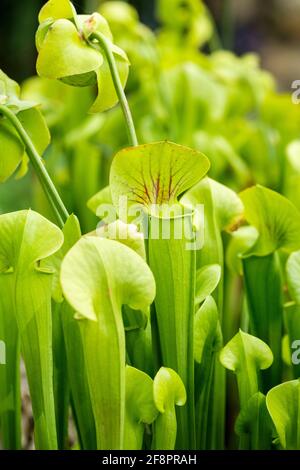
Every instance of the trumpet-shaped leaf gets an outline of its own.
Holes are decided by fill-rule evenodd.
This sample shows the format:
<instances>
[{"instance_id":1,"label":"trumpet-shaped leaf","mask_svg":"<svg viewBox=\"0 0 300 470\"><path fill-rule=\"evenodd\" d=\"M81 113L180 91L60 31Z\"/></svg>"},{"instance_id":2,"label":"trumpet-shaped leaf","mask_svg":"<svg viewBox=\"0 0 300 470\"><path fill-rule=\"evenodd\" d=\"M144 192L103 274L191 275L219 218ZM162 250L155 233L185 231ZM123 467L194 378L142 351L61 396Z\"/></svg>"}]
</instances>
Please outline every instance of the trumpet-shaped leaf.
<instances>
[{"instance_id":1,"label":"trumpet-shaped leaf","mask_svg":"<svg viewBox=\"0 0 300 470\"><path fill-rule=\"evenodd\" d=\"M42 42L37 61L37 71L40 76L55 79L66 79L64 78L84 75L84 81L78 84L82 86L91 84L95 81L96 75L90 72L95 72L103 64L103 57L99 52L88 46L86 42L81 39L76 27L71 21L64 19L59 19L51 25Z\"/></svg>"},{"instance_id":2,"label":"trumpet-shaped leaf","mask_svg":"<svg viewBox=\"0 0 300 470\"><path fill-rule=\"evenodd\" d=\"M266 404L266 398L262 393L257 392L249 399L246 405L239 414L235 424L235 430L240 438L240 449L245 450L267 450L271 449L273 432L273 425Z\"/></svg>"},{"instance_id":3,"label":"trumpet-shaped leaf","mask_svg":"<svg viewBox=\"0 0 300 470\"><path fill-rule=\"evenodd\" d=\"M111 31L105 18L97 12L91 15L77 15L76 11L71 2L65 0L61 3L54 0L48 2L42 9L39 16L40 24L36 36L36 43L39 53L36 66L38 74L43 77L58 79L71 86L83 87L98 84L98 95L90 110L93 113L104 111L117 104L118 99L106 53L102 48L101 44L96 45L92 35L97 33L102 35L114 57L122 85L125 87L129 71L129 63L125 52L113 44ZM92 37L93 44L90 40Z\"/></svg>"},{"instance_id":4,"label":"trumpet-shaped leaf","mask_svg":"<svg viewBox=\"0 0 300 470\"><path fill-rule=\"evenodd\" d=\"M75 313L71 306L64 300L60 279L61 264L66 254L75 243L80 239L81 235L80 227L76 216L71 215L68 219L63 229L64 237L64 243L61 249L56 253L45 261L45 266L54 268L55 272L53 277L52 290L52 296L56 303L56 308L58 316L57 323L60 321L63 335L63 339L61 338L65 352L55 351L54 361L57 371L61 373L61 379L64 379L61 369L63 365L60 356L66 353L68 379L72 400L74 417L81 447L85 450L91 450L96 448L96 433L93 413L88 385L80 327L78 323L74 318ZM62 394L59 390L64 390L64 383L58 383L56 397L56 406L58 417L57 424L62 418Z\"/></svg>"},{"instance_id":5,"label":"trumpet-shaped leaf","mask_svg":"<svg viewBox=\"0 0 300 470\"><path fill-rule=\"evenodd\" d=\"M151 425L156 418L158 414L154 401L153 394L153 380L145 373L133 367L126 366L126 395L125 418L124 449L129 450L141 450L142 448L144 431L144 425L146 424Z\"/></svg>"},{"instance_id":6,"label":"trumpet-shaped leaf","mask_svg":"<svg viewBox=\"0 0 300 470\"><path fill-rule=\"evenodd\" d=\"M253 255L260 256L265 256L279 249L282 249L288 252L299 250L300 246L299 234L300 230L300 213L294 205L287 199L281 195L267 188L258 185L242 192L240 195L245 207L245 219L258 230L259 236L256 243L244 256L249 256Z\"/></svg>"},{"instance_id":7,"label":"trumpet-shaped leaf","mask_svg":"<svg viewBox=\"0 0 300 470\"><path fill-rule=\"evenodd\" d=\"M194 207L201 203L204 208L204 225L203 229L205 235L203 248L197 251L197 267L201 268L206 265L215 264L221 265L222 275L213 295L216 301L221 324L227 332L226 318L223 314L223 303L224 277L223 279L224 251L221 230L231 230L239 220L243 211L243 207L236 194L232 191L210 178L206 177L183 195L181 203ZM213 380L215 385L211 385L212 393L208 392L210 399L209 405L205 404L203 406L210 415L208 419L213 423L208 429L205 425L206 432L205 439L205 444L200 448L207 448L211 449L222 448L224 440L222 423L225 419L225 372L220 363L216 361Z\"/></svg>"},{"instance_id":8,"label":"trumpet-shaped leaf","mask_svg":"<svg viewBox=\"0 0 300 470\"><path fill-rule=\"evenodd\" d=\"M300 379L295 380L283 383L273 388L268 392L266 400L267 406L268 409L278 434L280 443L283 448L289 450L300 450Z\"/></svg>"},{"instance_id":9,"label":"trumpet-shaped leaf","mask_svg":"<svg viewBox=\"0 0 300 470\"><path fill-rule=\"evenodd\" d=\"M61 280L65 297L77 313L77 318L81 320L81 325L88 379L96 425L97 439L97 445L99 449L122 449L124 436L125 396L125 335L122 320L121 305L127 305L136 310L147 311L155 296L155 285L152 273L143 259L131 249L115 241L93 237L84 237L67 254L62 265Z\"/></svg>"},{"instance_id":10,"label":"trumpet-shaped leaf","mask_svg":"<svg viewBox=\"0 0 300 470\"><path fill-rule=\"evenodd\" d=\"M112 164L110 176L110 185L113 202L121 218L127 216L127 211L123 204L128 204L128 209L132 206L142 206L149 214L154 205L160 206L167 204L171 206L177 203L180 195L200 180L207 172L210 165L208 160L202 153L180 145L165 141L161 142L143 145L133 148L121 150L115 157Z\"/></svg>"},{"instance_id":11,"label":"trumpet-shaped leaf","mask_svg":"<svg viewBox=\"0 0 300 470\"><path fill-rule=\"evenodd\" d=\"M123 319L126 335L126 349L132 365L148 373L152 373L153 366L152 355L151 334L150 325L148 321L149 312L142 312L134 310L124 305L123 312ZM113 240L116 240L132 249L146 260L146 255L144 238L143 234L137 231L137 227L133 224L126 224L119 219L111 224L105 225L97 229L97 236Z\"/></svg>"},{"instance_id":12,"label":"trumpet-shaped leaf","mask_svg":"<svg viewBox=\"0 0 300 470\"><path fill-rule=\"evenodd\" d=\"M184 385L180 377L174 370L162 366L154 378L154 386L153 391L155 404L160 414L156 420L154 426L154 434L152 446L153 450L173 450L175 445L177 429L175 406L184 406L187 398Z\"/></svg>"},{"instance_id":13,"label":"trumpet-shaped leaf","mask_svg":"<svg viewBox=\"0 0 300 470\"><path fill-rule=\"evenodd\" d=\"M22 349L30 388L35 426L35 443L37 448L44 449L55 449L57 445L53 391L52 340L51 307L51 292L53 271L42 266L41 261L59 249L63 241L63 235L57 227L35 212L29 211L21 211L0 216L0 275L10 277L13 285L13 296L14 312L20 336Z\"/></svg>"},{"instance_id":14,"label":"trumpet-shaped leaf","mask_svg":"<svg viewBox=\"0 0 300 470\"><path fill-rule=\"evenodd\" d=\"M241 409L245 406L250 398L259 391L259 371L270 367L273 361L273 354L269 347L261 340L240 330L225 346L220 353L220 361L224 367L234 372L237 376Z\"/></svg>"},{"instance_id":15,"label":"trumpet-shaped leaf","mask_svg":"<svg viewBox=\"0 0 300 470\"><path fill-rule=\"evenodd\" d=\"M156 327L152 321L153 336L159 340L162 358L162 364L175 370L180 376L188 392L187 406L178 411L177 447L184 448L195 446L194 417L194 392L193 349L192 345L195 285L195 247L189 247L195 240L195 232L193 226L193 213L179 204L178 199L180 195L203 177L209 168L209 161L203 154L195 150L166 141L144 145L120 151L113 160L110 175L110 184L112 199L121 220L127 221L135 217L138 212L148 214L149 230L148 257L150 266L154 274L158 288L155 303ZM169 237L165 234L164 230L169 230Z\"/></svg>"}]
</instances>

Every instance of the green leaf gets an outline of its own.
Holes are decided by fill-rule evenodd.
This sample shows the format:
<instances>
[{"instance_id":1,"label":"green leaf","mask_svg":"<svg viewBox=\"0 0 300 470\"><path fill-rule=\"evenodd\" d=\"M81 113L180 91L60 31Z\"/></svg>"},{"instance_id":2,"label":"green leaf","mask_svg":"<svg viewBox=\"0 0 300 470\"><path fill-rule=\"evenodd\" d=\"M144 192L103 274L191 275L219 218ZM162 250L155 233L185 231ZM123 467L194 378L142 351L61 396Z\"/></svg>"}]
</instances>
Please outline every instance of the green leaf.
<instances>
[{"instance_id":1,"label":"green leaf","mask_svg":"<svg viewBox=\"0 0 300 470\"><path fill-rule=\"evenodd\" d=\"M154 402L160 414L156 420L154 426L154 434L152 446L152 449L157 450L173 450L175 445L177 429L175 406L184 406L187 398L184 385L180 377L174 370L165 367L161 367L155 377L153 386Z\"/></svg>"},{"instance_id":2,"label":"green leaf","mask_svg":"<svg viewBox=\"0 0 300 470\"><path fill-rule=\"evenodd\" d=\"M0 170L0 182L2 183L6 181L14 172L21 162L24 157L25 153L25 149L23 144L16 133L14 131L11 125L7 121L6 119L0 119L0 143L1 147Z\"/></svg>"},{"instance_id":3,"label":"green leaf","mask_svg":"<svg viewBox=\"0 0 300 470\"><path fill-rule=\"evenodd\" d=\"M240 220L242 216L244 211L244 207L242 202L238 195L233 191L229 188L224 185L217 182L216 180L210 179L211 186L212 190L212 194L215 207L217 221L219 226L220 230L226 230L230 231Z\"/></svg>"},{"instance_id":4,"label":"green leaf","mask_svg":"<svg viewBox=\"0 0 300 470\"><path fill-rule=\"evenodd\" d=\"M243 258L244 285L249 315L250 332L268 344L273 352L274 360L272 367L263 374L264 392L268 390L273 386L280 383L282 375L282 365L281 344L283 328L283 315L284 311L283 290L283 283L281 271L281 265L278 253L274 253L266 256L252 256Z\"/></svg>"},{"instance_id":5,"label":"green leaf","mask_svg":"<svg viewBox=\"0 0 300 470\"><path fill-rule=\"evenodd\" d=\"M123 319L126 335L126 349L132 365L150 374L153 372L153 365L150 323L147 324L149 312L141 312L133 310L127 306L123 307ZM96 230L97 236L114 240L116 240L132 249L146 261L145 243L143 234L137 231L137 227L133 224L128 225L119 220L110 224L102 226Z\"/></svg>"},{"instance_id":6,"label":"green leaf","mask_svg":"<svg viewBox=\"0 0 300 470\"><path fill-rule=\"evenodd\" d=\"M259 371L270 367L273 361L273 355L271 349L261 340L240 330L224 347L220 354L220 360L222 365L226 368L234 372L237 376L241 410L245 406L250 398L259 391Z\"/></svg>"},{"instance_id":7,"label":"green leaf","mask_svg":"<svg viewBox=\"0 0 300 470\"><path fill-rule=\"evenodd\" d=\"M255 244L244 256L256 255L257 256L265 256L279 249L289 252L295 251L300 249L300 242L299 238L300 228L300 213L290 201L281 195L267 188L258 185L242 192L240 195L245 207L245 219L259 231L259 238Z\"/></svg>"},{"instance_id":8,"label":"green leaf","mask_svg":"<svg viewBox=\"0 0 300 470\"><path fill-rule=\"evenodd\" d=\"M215 370L218 359L218 353L222 346L222 336L219 318L219 314L215 300L209 295L194 316L194 358L196 362L195 367L195 389L196 411L196 428L197 448L202 449L209 449L211 445L210 438L209 425L210 413L209 408L214 385L214 378Z\"/></svg>"},{"instance_id":9,"label":"green leaf","mask_svg":"<svg viewBox=\"0 0 300 470\"><path fill-rule=\"evenodd\" d=\"M70 392L68 373L68 367L65 344L63 331L62 314L62 304L57 304L53 302L52 305L52 340L53 362L53 386L55 407L58 448L60 450L68 449L69 445L68 441Z\"/></svg>"},{"instance_id":10,"label":"green leaf","mask_svg":"<svg viewBox=\"0 0 300 470\"><path fill-rule=\"evenodd\" d=\"M216 264L211 264L203 267L197 270L196 279L196 295L195 300L196 304L202 303L216 288L221 278L221 269L220 265Z\"/></svg>"},{"instance_id":11,"label":"green leaf","mask_svg":"<svg viewBox=\"0 0 300 470\"><path fill-rule=\"evenodd\" d=\"M41 9L39 13L39 24L50 19L52 20L63 19L73 19L74 12L74 8L72 4L69 0L49 0Z\"/></svg>"},{"instance_id":12,"label":"green leaf","mask_svg":"<svg viewBox=\"0 0 300 470\"><path fill-rule=\"evenodd\" d=\"M32 141L38 153L42 155L48 146L50 142L50 134L44 118L42 114L38 108L32 108L18 113L18 118Z\"/></svg>"},{"instance_id":13,"label":"green leaf","mask_svg":"<svg viewBox=\"0 0 300 470\"><path fill-rule=\"evenodd\" d=\"M0 105L4 105L10 108L14 111L17 112L31 108L37 105L30 101L20 100L20 88L18 84L7 76L1 69L0 72Z\"/></svg>"},{"instance_id":14,"label":"green leaf","mask_svg":"<svg viewBox=\"0 0 300 470\"><path fill-rule=\"evenodd\" d=\"M289 292L293 300L300 306L300 251L292 253L289 257L287 261L286 268L288 288L289 288Z\"/></svg>"},{"instance_id":15,"label":"green leaf","mask_svg":"<svg viewBox=\"0 0 300 470\"><path fill-rule=\"evenodd\" d=\"M271 416L278 434L281 446L285 449L290 450L300 450L300 405L299 407L300 399L300 379L295 380L283 383L273 388L268 392L266 400L268 410Z\"/></svg>"},{"instance_id":16,"label":"green leaf","mask_svg":"<svg viewBox=\"0 0 300 470\"><path fill-rule=\"evenodd\" d=\"M0 275L0 337L5 343L6 364L0 364L0 424L2 445L4 449L11 450L16 450L21 449L21 400L20 377L20 338L14 312L14 285L12 276L4 275Z\"/></svg>"},{"instance_id":17,"label":"green leaf","mask_svg":"<svg viewBox=\"0 0 300 470\"><path fill-rule=\"evenodd\" d=\"M185 193L181 200L184 205L190 206L195 208L198 204L202 204L204 208L204 224L201 228L204 232L204 244L202 248L196 252L197 256L197 268L212 264L217 264L221 266L222 272L222 276L213 295L216 302L222 327L225 328L226 317L223 318L223 299L224 281L223 277L224 251L220 225L217 214L213 187L214 183L211 178L206 177ZM211 424L209 427L205 426L206 431L205 444L202 448L209 449L222 449L224 445L224 429L225 415L225 372L218 360L214 367L211 389L209 406L203 405L209 415L208 419ZM223 205L227 208L227 203ZM229 194L224 191L225 195Z\"/></svg>"},{"instance_id":18,"label":"green leaf","mask_svg":"<svg viewBox=\"0 0 300 470\"><path fill-rule=\"evenodd\" d=\"M170 218L150 217L150 230L148 244L148 254L149 264L156 280L157 290L155 301L155 317L157 324L157 332L153 329L153 338L157 333L159 340L159 349L161 356L161 364L171 368L179 374L187 391L188 398L186 406L177 411L178 430L176 448L193 448L195 444L194 413L194 377L193 354L193 336L195 303L196 253L194 248L188 249L188 243L193 235L193 223L192 214ZM170 237L165 236L167 228L170 228ZM176 234L182 234L179 238Z\"/></svg>"},{"instance_id":19,"label":"green leaf","mask_svg":"<svg viewBox=\"0 0 300 470\"><path fill-rule=\"evenodd\" d=\"M237 231L232 232L231 237L228 244L226 252L226 263L230 270L236 274L241 275L243 270L241 256L246 252L253 246L256 241L258 237L258 232L254 227L250 226L241 226Z\"/></svg>"},{"instance_id":20,"label":"green leaf","mask_svg":"<svg viewBox=\"0 0 300 470\"><path fill-rule=\"evenodd\" d=\"M103 206L107 207L105 208L111 207L112 203L110 188L111 187L107 186L104 188L88 200L88 201L87 205L90 210L100 218L104 217L103 210Z\"/></svg>"},{"instance_id":21,"label":"green leaf","mask_svg":"<svg viewBox=\"0 0 300 470\"><path fill-rule=\"evenodd\" d=\"M285 306L285 321L287 333L287 355L289 360L288 365L291 366L292 364L293 371L293 375L295 379L300 377L300 304L290 303Z\"/></svg>"},{"instance_id":22,"label":"green leaf","mask_svg":"<svg viewBox=\"0 0 300 470\"><path fill-rule=\"evenodd\" d=\"M146 260L146 256L145 247L144 237L142 233L137 231L137 226L133 224L126 224L120 220L118 220L108 225L104 225L97 229L97 236L102 238L106 238L112 240L116 240L132 249L137 253L144 259Z\"/></svg>"},{"instance_id":23,"label":"green leaf","mask_svg":"<svg viewBox=\"0 0 300 470\"><path fill-rule=\"evenodd\" d=\"M209 187L214 206L214 214L219 231L227 230L231 230L240 220L244 210L243 205L238 195L233 191L227 187L210 178L207 177L200 182L187 192L181 200L185 204L195 206L198 204L205 204L205 200L207 197L205 194L205 190L206 186Z\"/></svg>"},{"instance_id":24,"label":"green leaf","mask_svg":"<svg viewBox=\"0 0 300 470\"><path fill-rule=\"evenodd\" d=\"M270 450L272 445L273 426L266 404L266 398L262 393L257 392L249 399L246 405L239 414L235 424L235 430L240 438L240 450Z\"/></svg>"},{"instance_id":25,"label":"green leaf","mask_svg":"<svg viewBox=\"0 0 300 470\"><path fill-rule=\"evenodd\" d=\"M167 204L171 206L177 203L180 195L196 183L205 175L209 168L209 161L202 153L180 145L165 141L161 142L143 145L134 148L124 149L117 153L113 160L110 175L110 185L113 202L118 211L120 218L127 220L126 202L129 208L133 206L139 206L150 212L154 204L159 205Z\"/></svg>"},{"instance_id":26,"label":"green leaf","mask_svg":"<svg viewBox=\"0 0 300 470\"><path fill-rule=\"evenodd\" d=\"M148 375L133 367L126 365L126 395L125 418L124 449L129 450L141 450L143 445L144 427L145 424L151 425L158 415L153 398L153 380Z\"/></svg>"},{"instance_id":27,"label":"green leaf","mask_svg":"<svg viewBox=\"0 0 300 470\"><path fill-rule=\"evenodd\" d=\"M14 311L21 340L21 346L25 363L31 396L35 427L35 444L37 449L55 449L57 445L54 404L53 389L52 340L51 303L51 297L52 271L41 266L41 261L58 250L63 242L63 235L57 227L38 214L32 211L20 211L0 216L0 275L11 277L14 295Z\"/></svg>"},{"instance_id":28,"label":"green leaf","mask_svg":"<svg viewBox=\"0 0 300 470\"><path fill-rule=\"evenodd\" d=\"M61 264L66 254L70 249L81 237L81 233L78 220L75 215L71 215L68 219L63 229L64 237L64 243L61 249L56 253L45 261L45 265L53 268L55 272L53 277L52 290L52 295L58 306L63 332L65 352L66 353L68 369L68 378L72 401L72 409L74 416L80 444L84 450L91 450L96 448L96 434L95 425L89 390L84 358L83 343L81 335L79 323L74 318L75 313L72 308L64 299L60 282L60 278ZM61 364L58 357L57 364L57 369L61 368ZM57 395L56 400L62 399ZM60 353L56 352L57 356Z\"/></svg>"},{"instance_id":29,"label":"green leaf","mask_svg":"<svg viewBox=\"0 0 300 470\"><path fill-rule=\"evenodd\" d=\"M146 373L152 377L154 374L153 345L151 327L149 320L147 325L142 327L139 324L139 327L126 329L126 349L129 363L140 370ZM132 316L133 312L129 310L127 315L127 319ZM135 321L136 316L135 314L134 319ZM125 318L124 323L125 325Z\"/></svg>"},{"instance_id":30,"label":"green leaf","mask_svg":"<svg viewBox=\"0 0 300 470\"><path fill-rule=\"evenodd\" d=\"M102 112L111 108L117 104L119 100L117 95L108 62L105 58L102 65L97 71L98 96L90 109L90 113L95 113ZM111 44L120 78L123 88L125 88L129 72L129 64L126 54L125 57L122 50Z\"/></svg>"},{"instance_id":31,"label":"green leaf","mask_svg":"<svg viewBox=\"0 0 300 470\"><path fill-rule=\"evenodd\" d=\"M209 295L196 313L194 321L194 358L197 363L204 365L202 379L204 381L205 368L209 365L213 352L219 350L222 343L222 336L220 333L219 317L217 307L214 299Z\"/></svg>"},{"instance_id":32,"label":"green leaf","mask_svg":"<svg viewBox=\"0 0 300 470\"><path fill-rule=\"evenodd\" d=\"M122 449L124 433L125 391L125 335L122 320L121 305L127 305L136 310L147 311L155 296L155 285L152 273L142 258L129 248L115 241L93 237L84 237L67 254L62 265L61 280L65 297L77 313L77 317L80 321L89 386L96 425L97 437L97 448L102 449Z\"/></svg>"},{"instance_id":33,"label":"green leaf","mask_svg":"<svg viewBox=\"0 0 300 470\"><path fill-rule=\"evenodd\" d=\"M109 25L107 21L103 16L96 12L91 15L79 15L77 16L79 28L83 33L87 40L95 32L101 33L112 42L113 38Z\"/></svg>"},{"instance_id":34,"label":"green leaf","mask_svg":"<svg viewBox=\"0 0 300 470\"><path fill-rule=\"evenodd\" d=\"M187 245L196 238L193 226L193 215L189 209L184 215L176 213L176 210L183 209L178 203L178 197L186 190L202 178L209 168L209 162L204 155L189 148L168 142L158 142L120 151L113 160L110 175L110 187L114 205L117 209L120 219L126 221L131 218L135 209L140 212L148 212L150 225L148 246L149 256L149 264L155 276L157 291L155 302L156 326L152 336L159 338L163 364L175 370L180 376L188 392L187 406L178 412L178 424L177 447L184 448L195 445L194 418L194 391L193 350L192 346L195 284L195 250ZM164 229L170 229L170 237L164 236ZM175 206L175 213L171 214ZM178 237L178 233L184 236Z\"/></svg>"},{"instance_id":35,"label":"green leaf","mask_svg":"<svg viewBox=\"0 0 300 470\"><path fill-rule=\"evenodd\" d=\"M25 147L13 125L5 118L0 119L0 142L2 150L0 161L0 182L5 182L15 171L19 167L18 172L16 177L22 177L27 171L28 163L29 159L25 151ZM50 141L50 134L44 119L38 108L32 107L33 108L18 111L18 118L31 139L38 153L43 154Z\"/></svg>"},{"instance_id":36,"label":"green leaf","mask_svg":"<svg viewBox=\"0 0 300 470\"><path fill-rule=\"evenodd\" d=\"M100 52L90 47L80 36L75 26L71 21L64 19L59 19L50 26L42 44L39 53L37 61L37 71L40 76L55 79L67 79L72 76L75 84L77 78L80 87L92 84L91 79L96 78L95 73L103 63L103 58Z\"/></svg>"}]
</instances>

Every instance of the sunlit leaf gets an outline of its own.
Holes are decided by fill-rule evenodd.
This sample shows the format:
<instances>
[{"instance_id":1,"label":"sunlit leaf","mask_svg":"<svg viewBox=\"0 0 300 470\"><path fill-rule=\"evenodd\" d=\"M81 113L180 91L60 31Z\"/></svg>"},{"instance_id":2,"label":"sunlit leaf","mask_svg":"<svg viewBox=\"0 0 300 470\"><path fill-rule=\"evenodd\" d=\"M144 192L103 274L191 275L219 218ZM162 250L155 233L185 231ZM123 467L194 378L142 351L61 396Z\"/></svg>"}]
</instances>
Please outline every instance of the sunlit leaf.
<instances>
[{"instance_id":1,"label":"sunlit leaf","mask_svg":"<svg viewBox=\"0 0 300 470\"><path fill-rule=\"evenodd\" d=\"M97 434L97 448L102 449L121 449L123 444L124 430L125 396L125 335L122 320L121 306L125 304L136 310L147 311L148 307L155 295L155 285L152 273L142 258L131 249L115 241L93 237L84 237L70 250L63 261L61 279L64 295L77 313L77 318L80 319L89 386L94 414ZM110 413L106 413L109 406Z\"/></svg>"},{"instance_id":2,"label":"sunlit leaf","mask_svg":"<svg viewBox=\"0 0 300 470\"><path fill-rule=\"evenodd\" d=\"M257 392L249 399L246 405L239 414L235 424L235 430L240 438L240 449L247 450L267 450L271 449L273 430L272 422L266 404L266 398L262 393Z\"/></svg>"},{"instance_id":3,"label":"sunlit leaf","mask_svg":"<svg viewBox=\"0 0 300 470\"><path fill-rule=\"evenodd\" d=\"M249 255L265 256L281 248L288 252L299 250L300 246L299 234L300 230L300 213L290 201L281 195L267 188L260 186L255 186L240 193L240 196L245 206L245 217L249 223L255 227L259 233L258 239L254 246L245 255Z\"/></svg>"},{"instance_id":4,"label":"sunlit leaf","mask_svg":"<svg viewBox=\"0 0 300 470\"><path fill-rule=\"evenodd\" d=\"M151 425L157 416L158 412L155 406L153 395L153 380L145 373L133 367L126 366L126 395L125 418L124 449L129 450L141 450L143 445L144 425L147 424Z\"/></svg>"},{"instance_id":5,"label":"sunlit leaf","mask_svg":"<svg viewBox=\"0 0 300 470\"><path fill-rule=\"evenodd\" d=\"M154 399L155 405L160 413L154 424L154 434L152 448L156 450L166 449L170 450L174 449L177 430L177 423L176 419L175 406L184 406L186 402L186 393L184 385L178 374L170 368L161 367L156 375L154 379Z\"/></svg>"},{"instance_id":6,"label":"sunlit leaf","mask_svg":"<svg viewBox=\"0 0 300 470\"><path fill-rule=\"evenodd\" d=\"M300 305L300 251L292 253L289 257L286 265L287 279L290 294L292 298L296 303Z\"/></svg>"},{"instance_id":7,"label":"sunlit leaf","mask_svg":"<svg viewBox=\"0 0 300 470\"><path fill-rule=\"evenodd\" d=\"M111 169L110 178L110 185L114 204L118 211L121 218L128 213L122 204L128 204L129 208L137 205L150 212L153 205L176 204L180 195L196 183L205 175L209 168L209 161L202 153L170 142L159 142L122 150L114 158Z\"/></svg>"},{"instance_id":8,"label":"sunlit leaf","mask_svg":"<svg viewBox=\"0 0 300 470\"><path fill-rule=\"evenodd\" d=\"M285 449L290 450L300 450L300 405L299 407L300 399L300 380L298 379L280 384L269 391L267 395L267 406L278 434L281 446Z\"/></svg>"},{"instance_id":9,"label":"sunlit leaf","mask_svg":"<svg viewBox=\"0 0 300 470\"><path fill-rule=\"evenodd\" d=\"M74 77L74 85L76 82L76 76L78 76L78 86L84 86L92 84L96 79L95 73L103 63L103 57L99 52L88 46L86 42L81 39L75 25L67 19L59 19L51 25L45 37L40 49L37 61L37 71L40 76L55 79L66 79L70 77Z\"/></svg>"},{"instance_id":10,"label":"sunlit leaf","mask_svg":"<svg viewBox=\"0 0 300 470\"><path fill-rule=\"evenodd\" d=\"M38 449L55 449L57 445L53 390L51 302L51 287L53 270L47 269L41 266L41 260L51 255L59 249L63 241L63 235L57 227L35 212L29 211L21 211L0 216L0 275L10 277L13 284L14 298L14 311L21 340L21 346L25 363L30 390L35 424L35 444Z\"/></svg>"},{"instance_id":11,"label":"sunlit leaf","mask_svg":"<svg viewBox=\"0 0 300 470\"><path fill-rule=\"evenodd\" d=\"M224 347L220 354L220 361L224 367L234 372L237 376L241 409L245 406L248 401L253 395L259 391L259 378L258 376L259 370L266 369L270 367L273 361L273 354L269 347L261 340L240 330Z\"/></svg>"},{"instance_id":12,"label":"sunlit leaf","mask_svg":"<svg viewBox=\"0 0 300 470\"><path fill-rule=\"evenodd\" d=\"M220 280L221 276L221 267L216 264L214 265L210 265L204 266L197 271L196 278L196 292L195 303L199 304L214 291L218 284Z\"/></svg>"}]
</instances>

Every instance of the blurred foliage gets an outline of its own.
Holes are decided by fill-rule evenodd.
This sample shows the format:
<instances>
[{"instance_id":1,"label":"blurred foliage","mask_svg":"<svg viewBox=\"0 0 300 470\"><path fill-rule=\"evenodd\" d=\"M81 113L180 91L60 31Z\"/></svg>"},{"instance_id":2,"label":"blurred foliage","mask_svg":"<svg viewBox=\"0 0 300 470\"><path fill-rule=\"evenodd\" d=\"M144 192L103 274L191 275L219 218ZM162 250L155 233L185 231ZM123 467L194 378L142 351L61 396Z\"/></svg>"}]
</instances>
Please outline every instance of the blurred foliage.
<instances>
[{"instance_id":1,"label":"blurred foliage","mask_svg":"<svg viewBox=\"0 0 300 470\"><path fill-rule=\"evenodd\" d=\"M210 12L200 0L159 0L156 5L157 26L154 31L141 22L137 11L125 2L100 2L99 10L109 21L114 37L114 42L126 51L132 65L127 86L127 91L140 143L167 139L196 148L207 154L212 163L211 176L239 191L256 181L286 194L299 206L297 188L300 175L297 160L299 145L294 144L300 137L300 109L292 104L289 94L277 94L274 78L267 72L261 69L258 56L251 53L239 57L231 52L220 49L218 33ZM58 82L35 77L25 80L22 89L23 98L39 102L53 137L45 155L46 164L69 209L79 214L84 230L94 229L96 219L92 213L87 215L85 208L89 198L106 185L112 155L128 143L121 112L118 106L106 113L92 116L87 113L95 95L94 87L77 89ZM21 202L17 199L15 180L0 187L1 210L18 209L29 200L34 208L49 216L49 210L39 186L29 175L22 183L24 191L19 187ZM16 37L27 37L30 26L22 22ZM41 2L36 2L32 12L39 8ZM86 3L92 7L96 2L90 1ZM12 48L11 57L16 56Z\"/></svg>"}]
</instances>

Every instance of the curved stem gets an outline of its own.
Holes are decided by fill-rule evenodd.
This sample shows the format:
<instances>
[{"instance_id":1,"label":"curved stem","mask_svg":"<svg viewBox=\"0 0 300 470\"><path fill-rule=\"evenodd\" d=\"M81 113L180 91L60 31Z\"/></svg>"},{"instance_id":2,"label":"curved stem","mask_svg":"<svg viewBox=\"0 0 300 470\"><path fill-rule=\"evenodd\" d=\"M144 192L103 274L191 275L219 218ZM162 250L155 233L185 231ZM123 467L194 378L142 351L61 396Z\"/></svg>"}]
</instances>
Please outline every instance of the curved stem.
<instances>
[{"instance_id":1,"label":"curved stem","mask_svg":"<svg viewBox=\"0 0 300 470\"><path fill-rule=\"evenodd\" d=\"M40 178L40 182L42 186L47 199L50 206L51 206L53 213L60 228L63 228L67 219L62 217L56 206L56 205L44 184Z\"/></svg>"},{"instance_id":2,"label":"curved stem","mask_svg":"<svg viewBox=\"0 0 300 470\"><path fill-rule=\"evenodd\" d=\"M94 32L92 35L92 39L98 40L99 44L102 48L106 56L112 77L115 89L122 109L126 124L129 141L132 146L137 146L138 142L135 128L131 112L129 106L120 78L116 63L115 58L111 49L110 44L106 37L102 34L98 32ZM91 45L95 45L92 42Z\"/></svg>"},{"instance_id":3,"label":"curved stem","mask_svg":"<svg viewBox=\"0 0 300 470\"><path fill-rule=\"evenodd\" d=\"M25 147L32 165L40 181L50 204L54 212L60 226L62 226L69 216L69 214L60 196L45 167L42 162L42 160L35 147L32 141L16 115L8 108L6 106L0 105L0 113L4 115L12 124L19 135Z\"/></svg>"}]
</instances>

